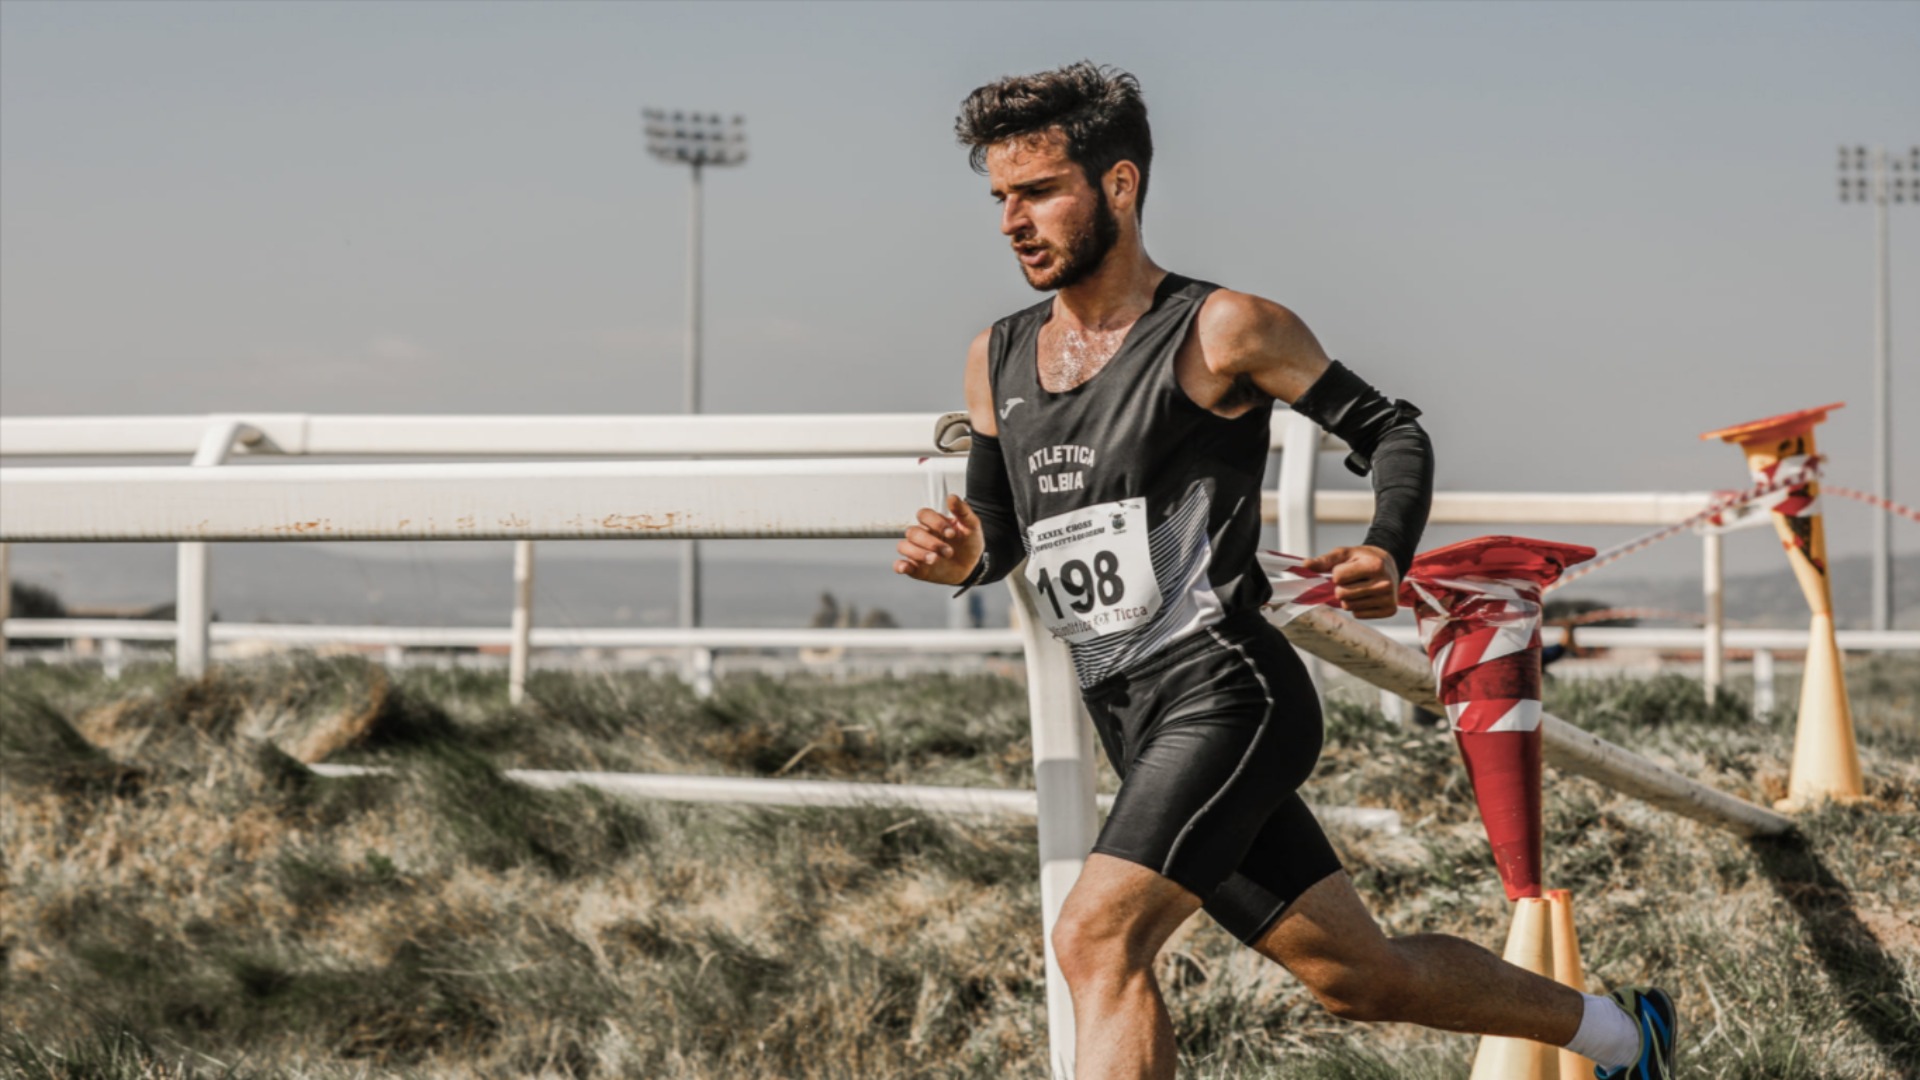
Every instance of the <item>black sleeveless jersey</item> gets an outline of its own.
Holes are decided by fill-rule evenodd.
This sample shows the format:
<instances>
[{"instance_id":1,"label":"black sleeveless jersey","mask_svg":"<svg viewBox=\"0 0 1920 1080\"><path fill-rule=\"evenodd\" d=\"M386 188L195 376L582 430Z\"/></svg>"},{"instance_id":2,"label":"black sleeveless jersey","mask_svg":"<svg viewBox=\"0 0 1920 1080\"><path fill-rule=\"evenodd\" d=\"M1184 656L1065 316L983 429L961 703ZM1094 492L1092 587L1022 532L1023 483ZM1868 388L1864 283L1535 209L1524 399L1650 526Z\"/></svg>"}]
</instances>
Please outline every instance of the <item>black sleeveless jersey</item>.
<instances>
[{"instance_id":1,"label":"black sleeveless jersey","mask_svg":"<svg viewBox=\"0 0 1920 1080\"><path fill-rule=\"evenodd\" d=\"M1069 643L1082 686L1092 685L1241 610L1256 609L1271 596L1271 585L1256 564L1262 486L1269 449L1270 408L1262 403L1236 419L1224 419L1190 400L1176 378L1175 357L1203 300L1219 286L1169 274L1114 356L1085 384L1057 395L1041 388L1038 373L1038 334L1051 312L1051 299L996 322L991 331L989 371L1002 448L1027 556L1026 575L1037 591L1043 622Z\"/></svg>"}]
</instances>

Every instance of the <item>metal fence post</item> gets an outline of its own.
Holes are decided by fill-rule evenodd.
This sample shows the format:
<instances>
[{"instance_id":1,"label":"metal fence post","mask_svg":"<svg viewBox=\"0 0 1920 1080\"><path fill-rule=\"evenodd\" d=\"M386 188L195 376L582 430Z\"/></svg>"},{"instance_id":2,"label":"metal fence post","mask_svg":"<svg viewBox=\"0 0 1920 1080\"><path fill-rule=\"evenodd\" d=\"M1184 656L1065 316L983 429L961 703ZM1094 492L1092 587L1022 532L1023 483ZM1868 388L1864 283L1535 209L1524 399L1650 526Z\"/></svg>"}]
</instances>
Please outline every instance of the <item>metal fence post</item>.
<instances>
[{"instance_id":1,"label":"metal fence post","mask_svg":"<svg viewBox=\"0 0 1920 1080\"><path fill-rule=\"evenodd\" d=\"M1309 558L1319 552L1315 547L1315 496L1318 460L1322 431L1317 424L1303 415L1289 411L1278 417L1283 425L1283 442L1278 480L1278 539L1281 552ZM1316 657L1303 654L1301 658L1316 690L1324 690L1326 676L1325 665Z\"/></svg>"},{"instance_id":2,"label":"metal fence post","mask_svg":"<svg viewBox=\"0 0 1920 1080\"><path fill-rule=\"evenodd\" d=\"M515 600L511 620L511 639L509 659L509 704L519 705L523 702L529 665L532 616L534 559L533 540L518 540L514 546L514 566Z\"/></svg>"},{"instance_id":3,"label":"metal fence post","mask_svg":"<svg viewBox=\"0 0 1920 1080\"><path fill-rule=\"evenodd\" d=\"M208 627L210 619L210 570L206 543L184 541L177 546L176 603L176 671L182 677L197 678L205 674L210 650ZM206 430L191 463L194 467L213 467L223 464L237 439L250 431L255 439L259 435L238 419L217 418Z\"/></svg>"},{"instance_id":4,"label":"metal fence post","mask_svg":"<svg viewBox=\"0 0 1920 1080\"><path fill-rule=\"evenodd\" d=\"M1040 621L1033 592L1018 572L1008 579L1024 643L1037 796L1041 895L1045 949L1048 1036L1052 1074L1058 1080L1070 1080L1073 1074L1074 1028L1071 998L1054 952L1052 937L1062 904L1079 875L1098 828L1092 729L1083 718L1078 684L1066 646L1052 637Z\"/></svg>"},{"instance_id":5,"label":"metal fence post","mask_svg":"<svg viewBox=\"0 0 1920 1080\"><path fill-rule=\"evenodd\" d=\"M1703 585L1705 606L1703 675L1706 697L1709 705L1716 700L1725 675L1723 538L1721 532L1710 530L1703 533Z\"/></svg>"},{"instance_id":6,"label":"metal fence post","mask_svg":"<svg viewBox=\"0 0 1920 1080\"><path fill-rule=\"evenodd\" d=\"M1290 411L1283 414L1284 434L1278 483L1279 546L1287 554L1309 557L1317 553L1314 546L1314 500L1321 429L1307 417Z\"/></svg>"}]
</instances>

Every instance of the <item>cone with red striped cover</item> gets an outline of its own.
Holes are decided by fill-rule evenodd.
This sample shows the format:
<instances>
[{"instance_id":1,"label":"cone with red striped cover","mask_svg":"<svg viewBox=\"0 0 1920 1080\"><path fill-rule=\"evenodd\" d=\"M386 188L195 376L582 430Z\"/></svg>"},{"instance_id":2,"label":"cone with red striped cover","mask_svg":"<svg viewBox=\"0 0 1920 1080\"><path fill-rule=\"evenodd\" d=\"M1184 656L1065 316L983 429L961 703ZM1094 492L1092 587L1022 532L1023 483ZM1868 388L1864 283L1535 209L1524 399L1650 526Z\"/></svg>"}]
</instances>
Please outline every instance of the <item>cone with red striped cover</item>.
<instances>
[{"instance_id":1,"label":"cone with red striped cover","mask_svg":"<svg viewBox=\"0 0 1920 1080\"><path fill-rule=\"evenodd\" d=\"M1865 797L1849 699L1835 633L1818 483L1810 477L1806 483L1787 488L1772 502L1772 520L1813 615L1800 699L1788 797L1779 804L1782 809L1802 808L1828 799L1846 801ZM1703 439L1717 438L1740 447L1757 482L1803 470L1816 456L1814 429L1841 402L1704 433Z\"/></svg>"},{"instance_id":2,"label":"cone with red striped cover","mask_svg":"<svg viewBox=\"0 0 1920 1080\"><path fill-rule=\"evenodd\" d=\"M1401 597L1414 608L1439 691L1464 759L1502 883L1510 900L1541 897L1541 592L1567 568L1594 556L1591 547L1504 536L1480 537L1423 554L1414 560Z\"/></svg>"}]
</instances>

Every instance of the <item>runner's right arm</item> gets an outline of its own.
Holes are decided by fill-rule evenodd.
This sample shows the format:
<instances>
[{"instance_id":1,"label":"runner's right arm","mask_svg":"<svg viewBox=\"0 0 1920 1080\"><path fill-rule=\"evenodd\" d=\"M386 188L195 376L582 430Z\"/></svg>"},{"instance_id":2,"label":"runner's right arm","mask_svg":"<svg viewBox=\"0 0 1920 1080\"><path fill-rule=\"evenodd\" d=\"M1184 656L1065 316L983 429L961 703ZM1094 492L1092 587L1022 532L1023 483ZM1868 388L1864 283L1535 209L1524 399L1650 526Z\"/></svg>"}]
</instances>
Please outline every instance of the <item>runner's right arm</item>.
<instances>
[{"instance_id":1,"label":"runner's right arm","mask_svg":"<svg viewBox=\"0 0 1920 1080\"><path fill-rule=\"evenodd\" d=\"M960 586L962 593L976 585L1002 580L1024 556L1008 473L1000 450L989 372L990 329L979 334L970 346L965 383L972 439L968 459L966 500L950 494L945 515L931 508L922 508L897 549L903 557L894 564L896 573L935 583Z\"/></svg>"}]
</instances>

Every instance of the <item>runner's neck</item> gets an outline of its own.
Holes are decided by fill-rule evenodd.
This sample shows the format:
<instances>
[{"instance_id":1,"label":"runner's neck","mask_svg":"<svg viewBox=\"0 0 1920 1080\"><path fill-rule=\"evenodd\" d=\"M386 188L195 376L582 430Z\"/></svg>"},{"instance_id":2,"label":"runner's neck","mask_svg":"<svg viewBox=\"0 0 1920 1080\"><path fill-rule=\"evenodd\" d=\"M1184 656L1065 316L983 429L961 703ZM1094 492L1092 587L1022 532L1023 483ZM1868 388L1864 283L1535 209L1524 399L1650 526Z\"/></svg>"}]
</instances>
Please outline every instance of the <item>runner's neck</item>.
<instances>
[{"instance_id":1,"label":"runner's neck","mask_svg":"<svg viewBox=\"0 0 1920 1080\"><path fill-rule=\"evenodd\" d=\"M1116 246L1098 269L1084 280L1055 294L1051 320L1062 328L1097 333L1108 332L1129 326L1151 308L1156 291L1169 272L1158 266L1139 246L1122 243Z\"/></svg>"}]
</instances>

